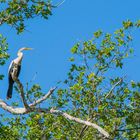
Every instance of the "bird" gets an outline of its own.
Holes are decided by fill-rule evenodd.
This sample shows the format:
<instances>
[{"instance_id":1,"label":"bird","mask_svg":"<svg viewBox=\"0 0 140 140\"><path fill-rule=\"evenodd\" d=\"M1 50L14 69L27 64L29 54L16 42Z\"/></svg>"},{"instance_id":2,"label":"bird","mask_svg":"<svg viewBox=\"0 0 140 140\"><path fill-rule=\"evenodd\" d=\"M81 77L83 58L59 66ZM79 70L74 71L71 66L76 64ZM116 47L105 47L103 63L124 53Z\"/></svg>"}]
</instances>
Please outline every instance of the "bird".
<instances>
[{"instance_id":1,"label":"bird","mask_svg":"<svg viewBox=\"0 0 140 140\"><path fill-rule=\"evenodd\" d=\"M34 48L22 47L24 48L20 48L17 53L17 58L15 58L15 59L11 61L8 71L8 81L9 83L7 93L7 99L13 98L12 97L13 87L15 80L16 79L17 79L20 73L21 69L21 64L23 57L23 52L21 51L26 50L31 50Z\"/></svg>"}]
</instances>

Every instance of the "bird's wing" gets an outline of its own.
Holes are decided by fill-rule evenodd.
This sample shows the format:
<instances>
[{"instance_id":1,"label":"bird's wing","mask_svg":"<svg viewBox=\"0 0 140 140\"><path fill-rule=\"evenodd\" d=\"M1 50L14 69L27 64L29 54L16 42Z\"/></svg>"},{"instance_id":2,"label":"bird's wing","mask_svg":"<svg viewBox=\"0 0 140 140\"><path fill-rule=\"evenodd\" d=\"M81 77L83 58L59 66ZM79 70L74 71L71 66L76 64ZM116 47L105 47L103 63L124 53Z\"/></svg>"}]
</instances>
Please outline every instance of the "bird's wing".
<instances>
[{"instance_id":1,"label":"bird's wing","mask_svg":"<svg viewBox=\"0 0 140 140\"><path fill-rule=\"evenodd\" d=\"M12 80L11 72L13 68L12 69L13 64L13 60L10 64L8 71L8 75L9 83L10 84L14 83L13 78Z\"/></svg>"},{"instance_id":2,"label":"bird's wing","mask_svg":"<svg viewBox=\"0 0 140 140\"><path fill-rule=\"evenodd\" d=\"M8 71L8 75L9 73L13 63L13 61L12 61L9 66Z\"/></svg>"},{"instance_id":3,"label":"bird's wing","mask_svg":"<svg viewBox=\"0 0 140 140\"><path fill-rule=\"evenodd\" d=\"M21 65L18 65L17 78L19 76L21 69Z\"/></svg>"}]
</instances>

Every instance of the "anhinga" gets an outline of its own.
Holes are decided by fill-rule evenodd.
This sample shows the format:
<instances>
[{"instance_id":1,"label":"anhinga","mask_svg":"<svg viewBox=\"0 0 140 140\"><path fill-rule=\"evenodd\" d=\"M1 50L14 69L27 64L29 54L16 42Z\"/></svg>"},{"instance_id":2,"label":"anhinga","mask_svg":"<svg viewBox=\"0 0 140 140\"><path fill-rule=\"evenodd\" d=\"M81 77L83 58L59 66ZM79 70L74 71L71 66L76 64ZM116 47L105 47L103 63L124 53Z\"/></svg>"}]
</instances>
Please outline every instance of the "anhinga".
<instances>
[{"instance_id":1,"label":"anhinga","mask_svg":"<svg viewBox=\"0 0 140 140\"><path fill-rule=\"evenodd\" d=\"M18 57L12 61L9 67L8 74L9 85L7 93L7 99L12 98L13 85L15 80L14 79L18 78L21 68L21 63L23 58L23 54L22 51L25 50L32 50L32 48L27 48L26 47L19 49L19 50L17 54Z\"/></svg>"}]
</instances>

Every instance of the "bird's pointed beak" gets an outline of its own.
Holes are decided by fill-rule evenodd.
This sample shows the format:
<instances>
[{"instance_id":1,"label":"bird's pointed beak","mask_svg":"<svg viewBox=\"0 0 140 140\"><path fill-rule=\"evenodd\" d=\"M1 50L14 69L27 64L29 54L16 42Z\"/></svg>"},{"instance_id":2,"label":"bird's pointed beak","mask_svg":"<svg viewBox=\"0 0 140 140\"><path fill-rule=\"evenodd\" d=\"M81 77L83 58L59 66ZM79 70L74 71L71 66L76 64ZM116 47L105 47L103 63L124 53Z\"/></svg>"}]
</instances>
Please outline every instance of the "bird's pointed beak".
<instances>
[{"instance_id":1,"label":"bird's pointed beak","mask_svg":"<svg viewBox=\"0 0 140 140\"><path fill-rule=\"evenodd\" d=\"M33 50L33 48L26 48L26 50Z\"/></svg>"}]
</instances>

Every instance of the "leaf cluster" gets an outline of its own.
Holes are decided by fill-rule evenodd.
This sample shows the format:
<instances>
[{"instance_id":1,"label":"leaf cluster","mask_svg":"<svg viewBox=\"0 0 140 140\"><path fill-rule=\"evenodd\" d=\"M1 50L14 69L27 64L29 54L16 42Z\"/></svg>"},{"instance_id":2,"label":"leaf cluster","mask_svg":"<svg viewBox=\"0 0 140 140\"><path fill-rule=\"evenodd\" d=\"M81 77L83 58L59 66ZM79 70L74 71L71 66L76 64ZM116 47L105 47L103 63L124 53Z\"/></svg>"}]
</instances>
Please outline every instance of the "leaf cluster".
<instances>
[{"instance_id":1,"label":"leaf cluster","mask_svg":"<svg viewBox=\"0 0 140 140\"><path fill-rule=\"evenodd\" d=\"M72 47L71 52L73 56L69 59L71 64L67 77L64 82L64 85L58 89L56 93L51 96L49 108L51 106L62 110L73 116L95 123L102 127L110 133L112 139L135 139L139 137L139 133L140 121L139 117L140 113L139 109L140 101L139 102L140 94L140 83L134 81L128 82L123 76L117 75L110 76L111 71L114 70L122 69L124 64L124 59L128 57L132 54L133 50L134 49L129 46L133 39L129 31L134 27L139 28L140 26L140 20L134 23L129 20L123 22L123 27L119 29L112 34L108 33L103 33L103 31L99 30L93 33L93 38L83 42L78 42ZM18 116L6 121L8 125L4 125L1 123L0 131L1 132L0 138L11 137L8 135L12 133L11 140L14 138L17 139L58 139L103 139L103 136L98 133L95 129L72 122L65 119L61 116L39 113L34 112L25 117ZM25 20L40 16L47 19L51 12L51 5L49 0L48 2L37 0L38 1L30 0L22 1L14 0L7 2L2 0L0 4L7 4L5 9L0 12L0 24L6 23L15 27L20 34L25 28ZM26 98L28 103L32 103L42 96L41 88L38 84L34 84L31 88L26 90ZM5 39L1 34L0 39L0 65L3 65L9 56L7 52L8 45ZM18 106L18 104L14 102L13 106ZM19 92L17 87L15 91ZM3 76L0 75L1 80Z\"/></svg>"},{"instance_id":2,"label":"leaf cluster","mask_svg":"<svg viewBox=\"0 0 140 140\"><path fill-rule=\"evenodd\" d=\"M0 11L0 25L4 24L5 23L15 28L16 28L18 34L24 31L25 29L25 20L31 19L37 17L41 17L45 19L48 19L48 16L52 14L51 12L52 6L50 1L49 0L46 2L47 1L33 0L12 0L7 2L5 1L1 1L3 7L5 7L4 9Z\"/></svg>"}]
</instances>

